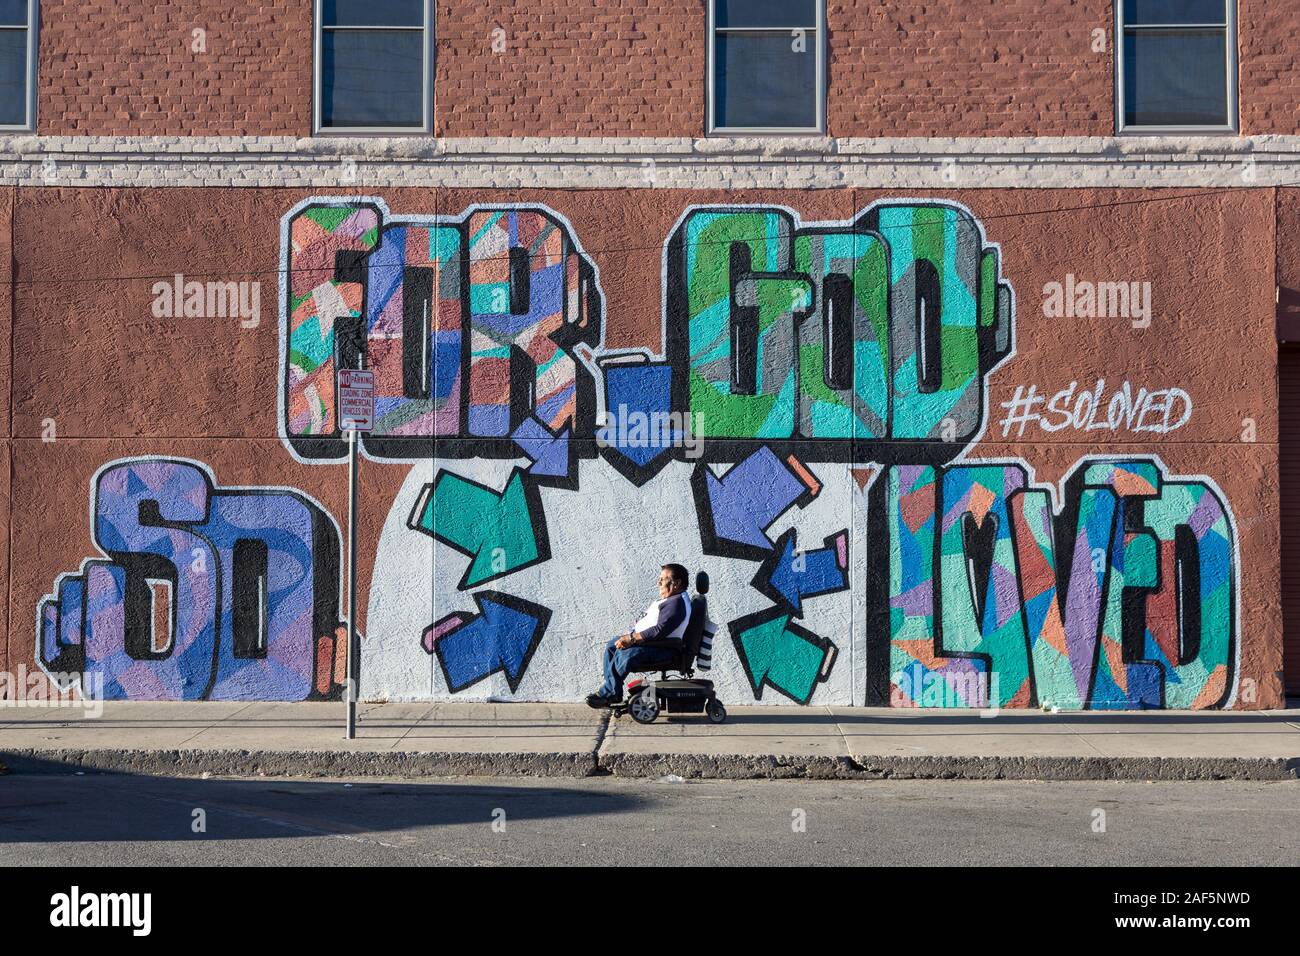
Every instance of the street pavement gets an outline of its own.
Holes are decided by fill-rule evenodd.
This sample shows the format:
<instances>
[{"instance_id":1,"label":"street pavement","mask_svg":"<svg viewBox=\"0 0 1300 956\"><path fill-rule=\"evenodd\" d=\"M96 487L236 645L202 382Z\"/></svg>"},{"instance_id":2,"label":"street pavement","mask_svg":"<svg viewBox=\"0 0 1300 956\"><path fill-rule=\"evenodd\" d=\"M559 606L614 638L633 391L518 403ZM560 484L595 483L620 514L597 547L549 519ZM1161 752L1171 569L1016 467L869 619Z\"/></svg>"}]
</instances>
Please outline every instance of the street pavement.
<instances>
[{"instance_id":1,"label":"street pavement","mask_svg":"<svg viewBox=\"0 0 1300 956\"><path fill-rule=\"evenodd\" d=\"M44 773L13 773L0 778L0 866L84 865L513 865L536 864L650 866L736 864L916 865L1295 865L1300 856L1300 781L1135 782L703 780L601 776L579 779L475 778L429 779L192 779L134 774L75 773L53 765Z\"/></svg>"}]
</instances>

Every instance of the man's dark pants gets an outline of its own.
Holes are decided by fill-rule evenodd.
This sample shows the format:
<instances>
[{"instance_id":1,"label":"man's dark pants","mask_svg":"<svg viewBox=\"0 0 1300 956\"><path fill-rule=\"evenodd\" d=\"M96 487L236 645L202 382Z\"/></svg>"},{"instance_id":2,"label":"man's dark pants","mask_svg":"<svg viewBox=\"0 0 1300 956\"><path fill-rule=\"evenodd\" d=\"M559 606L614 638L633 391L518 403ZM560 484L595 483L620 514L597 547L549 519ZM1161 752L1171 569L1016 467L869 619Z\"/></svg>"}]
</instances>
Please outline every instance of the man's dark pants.
<instances>
[{"instance_id":1,"label":"man's dark pants","mask_svg":"<svg viewBox=\"0 0 1300 956\"><path fill-rule=\"evenodd\" d=\"M597 693L607 699L621 699L623 694L623 681L633 669L653 669L658 666L670 664L677 656L670 649L659 647L646 647L634 645L624 649L619 649L615 646L624 634L610 639L605 648L604 663L605 681Z\"/></svg>"}]
</instances>

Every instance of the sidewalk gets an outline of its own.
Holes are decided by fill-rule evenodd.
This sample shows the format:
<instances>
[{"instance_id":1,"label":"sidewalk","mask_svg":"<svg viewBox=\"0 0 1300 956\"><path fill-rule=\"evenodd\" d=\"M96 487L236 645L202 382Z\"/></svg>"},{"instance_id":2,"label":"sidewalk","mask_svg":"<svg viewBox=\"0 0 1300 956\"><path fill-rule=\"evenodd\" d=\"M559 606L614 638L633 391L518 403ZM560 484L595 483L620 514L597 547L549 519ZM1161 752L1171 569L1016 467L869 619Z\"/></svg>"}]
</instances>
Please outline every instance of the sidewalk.
<instances>
[{"instance_id":1,"label":"sidewalk","mask_svg":"<svg viewBox=\"0 0 1300 956\"><path fill-rule=\"evenodd\" d=\"M357 740L343 740L344 705L337 703L118 702L105 704L102 716L88 720L78 708L0 707L0 762L13 772L91 769L174 776L431 776L486 775L581 776L600 774L724 778L1163 779L1292 779L1300 777L1300 711L1088 713L1056 714L1007 710L987 719L976 713L829 707L732 707L726 724L711 725L701 717L664 718L645 726L576 704L404 703L360 704Z\"/></svg>"}]
</instances>

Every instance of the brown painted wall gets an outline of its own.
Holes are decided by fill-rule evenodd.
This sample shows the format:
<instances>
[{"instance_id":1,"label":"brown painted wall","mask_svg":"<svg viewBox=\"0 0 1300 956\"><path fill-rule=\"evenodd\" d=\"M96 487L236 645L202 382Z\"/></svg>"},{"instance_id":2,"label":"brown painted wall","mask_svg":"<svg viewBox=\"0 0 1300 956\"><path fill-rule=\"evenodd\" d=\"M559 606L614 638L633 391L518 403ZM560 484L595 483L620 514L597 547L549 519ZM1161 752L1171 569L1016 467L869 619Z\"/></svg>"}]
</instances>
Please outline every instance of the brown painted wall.
<instances>
[{"instance_id":1,"label":"brown painted wall","mask_svg":"<svg viewBox=\"0 0 1300 956\"><path fill-rule=\"evenodd\" d=\"M6 465L0 469L0 526L4 534L4 541L0 548L0 585L8 592L10 582L9 562L12 543L10 534L12 461L14 448L12 440L13 430L10 399L12 392L12 350L0 347L0 406L3 410L3 433L1 437ZM0 189L0 248L9 253L0 252L0 280L11 294L0 297L0 333L8 344L12 342L13 267L11 229L15 203L15 189ZM8 614L6 609L4 625L6 634L5 640L0 641L0 670L10 671L8 639Z\"/></svg>"},{"instance_id":2,"label":"brown painted wall","mask_svg":"<svg viewBox=\"0 0 1300 956\"><path fill-rule=\"evenodd\" d=\"M124 455L188 456L211 465L221 485L286 485L311 494L340 520L346 515L345 467L296 464L277 435L279 220L308 190L25 189L0 204L0 241L13 203L13 400L5 449L12 497L0 511L11 560L0 549L0 580L9 580L7 666L33 662L35 607L57 576L95 553L88 525L88 482L97 468ZM1056 483L1084 455L1159 455L1170 474L1208 477L1220 487L1235 516L1240 572L1241 676L1257 682L1257 698L1237 706L1277 706L1281 698L1273 265L1286 277L1300 268L1291 227L1274 253L1276 191L1261 189L1186 195L1186 191L970 190L944 196L967 205L1002 251L1002 273L1017 292L1016 354L990 376L985 434L967 457L1022 459L1041 482ZM392 189L381 192L394 214L459 211L474 203L543 203L566 217L599 269L606 298L607 346L659 348L662 244L687 205L711 202L775 204L793 208L805 221L845 219L888 193L848 190L722 194L669 191L487 191ZM1184 389L1195 407L1188 425L1168 434L1013 428L1004 436L1001 408L1024 386L1049 395L1075 381L1090 388L1104 378L1108 396L1126 380L1134 389ZM178 272L190 279L262 280L262 323L244 330L235 319L154 319L153 282ZM1048 318L1042 310L1046 285L1076 279L1152 283L1152 321L1144 329L1123 318ZM363 468L359 569L363 611L380 528L408 466L376 463ZM1293 190L1281 204L1291 223L1297 200ZM55 423L57 441L41 440L49 419Z\"/></svg>"},{"instance_id":3,"label":"brown painted wall","mask_svg":"<svg viewBox=\"0 0 1300 956\"><path fill-rule=\"evenodd\" d=\"M1113 4L1104 0L997 3L990 0L940 0L920 6L900 0L828 0L828 132L836 136L999 136L1108 135L1114 133ZM438 136L699 136L705 129L706 0L655 0L631 6L584 0L509 1L488 5L458 0L436 3L435 131ZM310 135L311 122L312 28L310 0L124 5L103 0L42 0L37 131L42 134L147 135ZM1300 133L1295 105L1300 73L1292 54L1300 27L1296 0L1269 4L1243 0L1239 26L1241 127L1245 134ZM192 52L193 29L206 29L206 53ZM1093 30L1105 30L1106 51L1093 51ZM504 30L505 52L492 50L496 28Z\"/></svg>"},{"instance_id":4,"label":"brown painted wall","mask_svg":"<svg viewBox=\"0 0 1300 956\"><path fill-rule=\"evenodd\" d=\"M1278 190L1277 214L1276 218L1277 252L1276 258L1279 316L1287 331L1286 337L1288 341L1300 341L1300 189L1285 188Z\"/></svg>"}]
</instances>

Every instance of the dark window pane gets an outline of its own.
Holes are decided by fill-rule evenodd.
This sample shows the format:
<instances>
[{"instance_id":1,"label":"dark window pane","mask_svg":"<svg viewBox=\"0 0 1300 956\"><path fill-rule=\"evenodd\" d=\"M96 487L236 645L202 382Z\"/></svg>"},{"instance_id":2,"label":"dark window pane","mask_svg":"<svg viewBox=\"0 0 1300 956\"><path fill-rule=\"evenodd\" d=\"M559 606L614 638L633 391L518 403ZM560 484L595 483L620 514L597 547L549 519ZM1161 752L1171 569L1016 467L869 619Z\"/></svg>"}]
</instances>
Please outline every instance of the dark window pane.
<instances>
[{"instance_id":1,"label":"dark window pane","mask_svg":"<svg viewBox=\"0 0 1300 956\"><path fill-rule=\"evenodd\" d=\"M26 56L27 30L6 30L0 32L0 125L24 125L26 121L26 77L27 73Z\"/></svg>"},{"instance_id":2,"label":"dark window pane","mask_svg":"<svg viewBox=\"0 0 1300 956\"><path fill-rule=\"evenodd\" d=\"M1124 25L1144 24L1226 24L1226 9L1225 0L1124 0Z\"/></svg>"},{"instance_id":3,"label":"dark window pane","mask_svg":"<svg viewBox=\"0 0 1300 956\"><path fill-rule=\"evenodd\" d=\"M715 125L719 127L742 128L811 128L817 126L816 89L816 33L809 32L805 52L793 52L793 41L789 33L767 34L719 35L716 39Z\"/></svg>"},{"instance_id":4,"label":"dark window pane","mask_svg":"<svg viewBox=\"0 0 1300 956\"><path fill-rule=\"evenodd\" d=\"M797 27L816 28L816 0L715 0L715 27Z\"/></svg>"},{"instance_id":5,"label":"dark window pane","mask_svg":"<svg viewBox=\"0 0 1300 956\"><path fill-rule=\"evenodd\" d=\"M425 0L322 0L322 23L327 26L409 26L420 27L424 25L424 14Z\"/></svg>"},{"instance_id":6,"label":"dark window pane","mask_svg":"<svg viewBox=\"0 0 1300 956\"><path fill-rule=\"evenodd\" d=\"M390 126L421 127L424 123L423 64L424 32L390 31L327 31L322 36L322 84L321 121L324 126L351 127L371 127Z\"/></svg>"},{"instance_id":7,"label":"dark window pane","mask_svg":"<svg viewBox=\"0 0 1300 956\"><path fill-rule=\"evenodd\" d=\"M1158 30L1126 35L1124 39L1125 125L1194 126L1228 124L1225 38L1222 31Z\"/></svg>"},{"instance_id":8,"label":"dark window pane","mask_svg":"<svg viewBox=\"0 0 1300 956\"><path fill-rule=\"evenodd\" d=\"M28 0L0 0L0 24L7 25L26 25L28 21L29 5Z\"/></svg>"}]
</instances>

